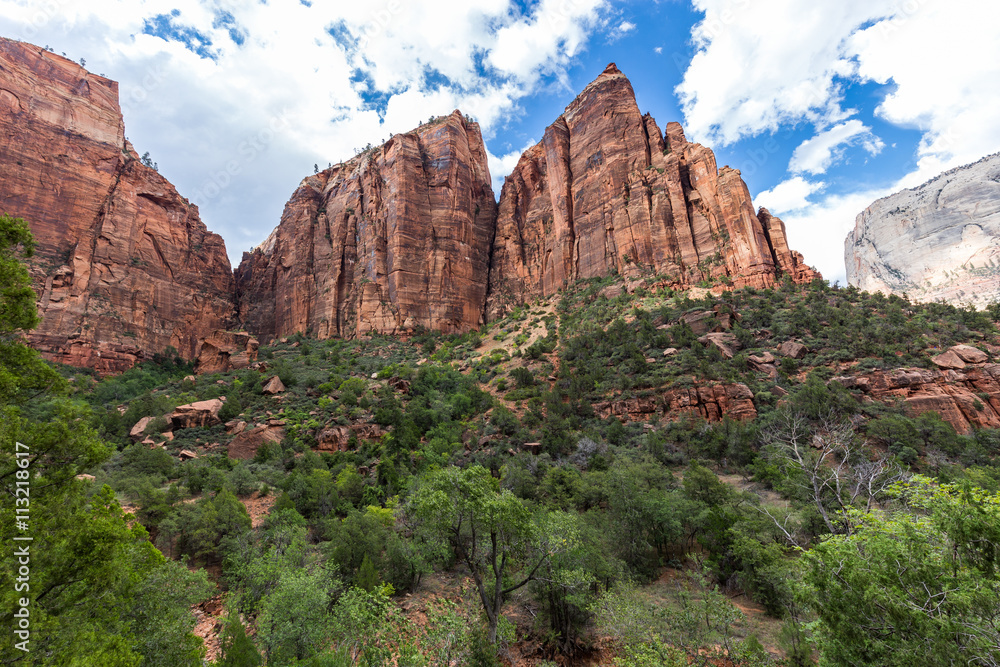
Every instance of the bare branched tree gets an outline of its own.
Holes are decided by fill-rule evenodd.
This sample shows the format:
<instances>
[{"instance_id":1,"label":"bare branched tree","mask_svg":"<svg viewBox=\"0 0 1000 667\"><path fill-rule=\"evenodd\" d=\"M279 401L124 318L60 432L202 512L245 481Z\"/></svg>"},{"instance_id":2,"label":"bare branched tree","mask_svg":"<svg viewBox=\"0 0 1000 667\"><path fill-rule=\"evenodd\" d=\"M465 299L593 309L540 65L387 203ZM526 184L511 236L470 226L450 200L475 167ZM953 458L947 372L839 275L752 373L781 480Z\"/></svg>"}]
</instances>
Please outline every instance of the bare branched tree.
<instances>
[{"instance_id":1,"label":"bare branched tree","mask_svg":"<svg viewBox=\"0 0 1000 667\"><path fill-rule=\"evenodd\" d=\"M851 533L851 527L843 511L851 507L871 509L892 483L905 479L908 475L893 459L868 447L856 433L856 425L848 420L829 415L817 426L801 414L794 411L785 411L776 423L764 433L764 455L779 468L789 482L799 487L807 498L814 504L828 531L833 534ZM788 516L781 520L770 510L763 509L793 544L797 544L788 525Z\"/></svg>"}]
</instances>

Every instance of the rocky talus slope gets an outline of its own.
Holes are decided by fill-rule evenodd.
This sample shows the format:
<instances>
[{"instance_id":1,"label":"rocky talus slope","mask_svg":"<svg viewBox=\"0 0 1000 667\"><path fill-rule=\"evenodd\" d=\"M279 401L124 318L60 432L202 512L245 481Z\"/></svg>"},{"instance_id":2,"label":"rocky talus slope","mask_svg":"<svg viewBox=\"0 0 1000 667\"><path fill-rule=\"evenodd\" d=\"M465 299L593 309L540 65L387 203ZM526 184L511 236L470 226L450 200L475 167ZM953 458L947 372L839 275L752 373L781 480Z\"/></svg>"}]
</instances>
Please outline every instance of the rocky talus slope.
<instances>
[{"instance_id":1,"label":"rocky talus slope","mask_svg":"<svg viewBox=\"0 0 1000 667\"><path fill-rule=\"evenodd\" d=\"M982 307L1000 299L1000 153L944 173L918 188L903 191L877 201L857 216L855 228L845 240L845 258L848 282L864 290L898 294L922 301L944 300L953 304L971 304Z\"/></svg>"},{"instance_id":2,"label":"rocky talus slope","mask_svg":"<svg viewBox=\"0 0 1000 667\"><path fill-rule=\"evenodd\" d=\"M228 326L233 312L233 278L222 238L208 231L195 208L160 174L143 164L125 136L116 82L90 73L74 62L35 46L0 38L0 205L0 212L27 220L38 244L31 268L43 323L30 334L31 344L52 360L114 373L171 346L188 359L197 359L203 340Z\"/></svg>"}]
</instances>

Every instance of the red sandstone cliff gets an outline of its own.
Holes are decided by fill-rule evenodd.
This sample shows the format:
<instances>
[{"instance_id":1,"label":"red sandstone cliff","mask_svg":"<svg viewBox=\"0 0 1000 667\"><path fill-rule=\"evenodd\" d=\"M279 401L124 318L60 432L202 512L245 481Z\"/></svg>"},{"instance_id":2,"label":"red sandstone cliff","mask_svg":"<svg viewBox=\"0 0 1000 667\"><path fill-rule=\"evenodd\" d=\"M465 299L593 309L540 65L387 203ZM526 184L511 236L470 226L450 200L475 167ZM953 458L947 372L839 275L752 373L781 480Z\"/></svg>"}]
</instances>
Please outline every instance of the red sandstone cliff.
<instances>
[{"instance_id":1,"label":"red sandstone cliff","mask_svg":"<svg viewBox=\"0 0 1000 667\"><path fill-rule=\"evenodd\" d=\"M408 133L396 135L385 144L303 180L284 210L280 224L263 244L245 255L236 273L240 317L250 330L266 339L297 332L310 332L321 338L411 331L419 327L454 332L475 328L482 322L496 207L480 128L457 111Z\"/></svg>"},{"instance_id":2,"label":"red sandstone cliff","mask_svg":"<svg viewBox=\"0 0 1000 667\"><path fill-rule=\"evenodd\" d=\"M116 82L90 73L73 62L35 46L0 38L0 207L0 211L27 220L37 241L37 251L31 267L43 322L30 336L31 343L49 359L110 373L125 370L138 360L174 346L185 358L195 359L205 338L227 325L233 311L233 279L222 238L206 229L194 207L159 173L143 165L125 138Z\"/></svg>"},{"instance_id":3,"label":"red sandstone cliff","mask_svg":"<svg viewBox=\"0 0 1000 667\"><path fill-rule=\"evenodd\" d=\"M679 124L668 123L665 137L651 116L640 114L629 80L612 64L569 105L564 113L546 131L542 142L525 152L502 189L490 276L490 291L486 308L490 320L534 296L551 294L574 280L607 275L613 271L628 275L650 270L669 276L678 287L686 287L706 278L728 278L734 286L771 286L784 274L801 283L817 276L787 244L783 224L764 210L755 215L747 188L738 171L725 167L719 172L711 149L687 141Z\"/></svg>"}]
</instances>

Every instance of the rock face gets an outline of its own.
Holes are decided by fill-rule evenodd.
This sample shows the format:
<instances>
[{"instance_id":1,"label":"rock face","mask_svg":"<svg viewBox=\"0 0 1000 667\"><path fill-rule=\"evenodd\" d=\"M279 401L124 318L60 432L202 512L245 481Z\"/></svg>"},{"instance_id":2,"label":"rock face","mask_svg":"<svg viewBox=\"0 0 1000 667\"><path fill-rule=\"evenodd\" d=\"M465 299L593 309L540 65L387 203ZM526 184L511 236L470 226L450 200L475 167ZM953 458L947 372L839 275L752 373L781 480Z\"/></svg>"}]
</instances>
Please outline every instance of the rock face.
<instances>
[{"instance_id":1,"label":"rock face","mask_svg":"<svg viewBox=\"0 0 1000 667\"><path fill-rule=\"evenodd\" d=\"M91 74L73 62L35 46L0 38L0 211L27 220L38 244L31 268L43 323L29 336L31 344L52 360L105 372L123 371L140 359L173 347L188 360L197 358L202 341L214 331L226 328L233 311L233 279L222 238L206 229L193 205L179 195L169 182L142 162L125 138L116 82Z\"/></svg>"},{"instance_id":2,"label":"rock face","mask_svg":"<svg viewBox=\"0 0 1000 667\"><path fill-rule=\"evenodd\" d=\"M725 278L735 286L769 287L784 274L799 282L819 276L788 248L783 224L763 209L755 215L749 192L738 171L726 167L718 171L712 150L687 141L679 124L669 122L664 136L652 117L640 113L629 80L612 64L569 105L564 113L546 131L541 142L524 153L501 191L486 314L492 319L534 296L550 295L574 280L608 275L612 270L628 276L650 270L671 276L673 284L684 288L707 278Z\"/></svg>"},{"instance_id":3,"label":"rock face","mask_svg":"<svg viewBox=\"0 0 1000 667\"><path fill-rule=\"evenodd\" d=\"M245 332L238 332L217 330L203 340L198 354L196 368L198 373L213 373L246 368L257 360L259 344L257 340Z\"/></svg>"},{"instance_id":4,"label":"rock face","mask_svg":"<svg viewBox=\"0 0 1000 667\"><path fill-rule=\"evenodd\" d=\"M236 274L240 314L249 329L266 340L297 332L310 332L320 337L406 332L421 327L455 333L473 328L482 322L496 207L480 128L456 111L366 152L349 161L304 179L286 206L280 224L263 244L245 256Z\"/></svg>"},{"instance_id":5,"label":"rock face","mask_svg":"<svg viewBox=\"0 0 1000 667\"><path fill-rule=\"evenodd\" d=\"M974 428L1000 428L1000 364L987 363L958 370L943 370L935 371L911 368L875 372L861 376L834 378L830 382L838 382L851 389L859 389L869 398L884 402L902 401L907 411L914 415L935 410L960 433L968 433Z\"/></svg>"},{"instance_id":6,"label":"rock face","mask_svg":"<svg viewBox=\"0 0 1000 667\"><path fill-rule=\"evenodd\" d=\"M907 295L915 300L926 301L944 300L954 304L971 304L982 307L1000 299L1000 154L995 154L972 164L946 172L918 188L903 191L877 201L857 216L855 228L845 240L845 258L848 282L864 290Z\"/></svg>"},{"instance_id":7,"label":"rock face","mask_svg":"<svg viewBox=\"0 0 1000 667\"><path fill-rule=\"evenodd\" d=\"M623 421L647 421L653 418L677 419L686 414L698 416L713 422L720 421L726 416L739 421L756 419L757 412L753 402L754 395L746 385L739 383L734 384L668 389L661 394L610 402L594 403L593 408L602 419L613 415Z\"/></svg>"}]
</instances>

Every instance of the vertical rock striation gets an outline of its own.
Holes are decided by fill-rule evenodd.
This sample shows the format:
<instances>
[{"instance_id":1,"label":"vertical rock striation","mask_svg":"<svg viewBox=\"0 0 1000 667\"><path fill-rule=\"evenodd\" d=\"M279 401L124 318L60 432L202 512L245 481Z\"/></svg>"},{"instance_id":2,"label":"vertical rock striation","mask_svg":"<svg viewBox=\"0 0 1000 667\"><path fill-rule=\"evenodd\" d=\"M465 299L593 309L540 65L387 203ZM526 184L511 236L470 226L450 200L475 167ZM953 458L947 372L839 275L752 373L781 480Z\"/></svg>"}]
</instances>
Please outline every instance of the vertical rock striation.
<instances>
[{"instance_id":1,"label":"vertical rock striation","mask_svg":"<svg viewBox=\"0 0 1000 667\"><path fill-rule=\"evenodd\" d=\"M948 171L917 188L902 191L877 201L857 216L855 228L845 240L845 259L848 283L864 290L905 295L920 301L944 300L957 305L970 303L980 308L1000 299L1000 154L994 154L975 163Z\"/></svg>"},{"instance_id":2,"label":"vertical rock striation","mask_svg":"<svg viewBox=\"0 0 1000 667\"><path fill-rule=\"evenodd\" d=\"M630 81L612 64L567 107L565 112L546 131L542 141L525 152L502 189L490 274L490 288L486 308L489 320L500 316L516 305L536 296L550 295L574 280L608 275L613 271L628 275L650 270L669 276L678 287L688 287L704 279L723 278L735 286L769 287L784 274L801 283L820 275L805 265L801 255L788 249L783 224L764 210L755 215L748 190L738 171L726 167L718 171L712 150L687 141L679 124L669 122L663 135L652 116L640 114Z\"/></svg>"},{"instance_id":3,"label":"vertical rock striation","mask_svg":"<svg viewBox=\"0 0 1000 667\"><path fill-rule=\"evenodd\" d=\"M266 340L296 332L309 332L320 337L409 332L421 327L449 332L466 331L482 324L496 205L491 186L485 148L478 126L455 111L343 163L304 179L285 208L280 223L265 242L244 256L236 275L240 317L249 329Z\"/></svg>"},{"instance_id":4,"label":"vertical rock striation","mask_svg":"<svg viewBox=\"0 0 1000 667\"><path fill-rule=\"evenodd\" d=\"M206 229L193 205L179 195L167 180L143 164L125 138L116 82L92 74L73 62L35 46L0 38L0 212L27 220L38 244L31 266L43 322L30 336L30 343L51 360L113 373L171 346L188 359L197 358L203 339L226 326L233 312L233 278L222 238Z\"/></svg>"}]
</instances>

